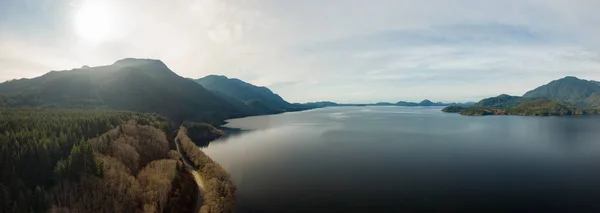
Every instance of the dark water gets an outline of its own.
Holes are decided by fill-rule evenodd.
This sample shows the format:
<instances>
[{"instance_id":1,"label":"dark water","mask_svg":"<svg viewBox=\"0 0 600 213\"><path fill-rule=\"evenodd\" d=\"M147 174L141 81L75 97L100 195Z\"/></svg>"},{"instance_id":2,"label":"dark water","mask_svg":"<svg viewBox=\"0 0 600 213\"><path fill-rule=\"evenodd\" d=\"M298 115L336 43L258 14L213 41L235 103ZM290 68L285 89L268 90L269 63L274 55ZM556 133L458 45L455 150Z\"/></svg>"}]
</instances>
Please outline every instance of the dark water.
<instances>
[{"instance_id":1,"label":"dark water","mask_svg":"<svg viewBox=\"0 0 600 213\"><path fill-rule=\"evenodd\" d=\"M239 212L600 212L600 117L529 117L507 116L468 117L440 112L439 108L375 107L323 108L310 111L232 120L227 126L253 130L212 143L203 150L231 173L239 189L238 200Z\"/></svg>"}]
</instances>

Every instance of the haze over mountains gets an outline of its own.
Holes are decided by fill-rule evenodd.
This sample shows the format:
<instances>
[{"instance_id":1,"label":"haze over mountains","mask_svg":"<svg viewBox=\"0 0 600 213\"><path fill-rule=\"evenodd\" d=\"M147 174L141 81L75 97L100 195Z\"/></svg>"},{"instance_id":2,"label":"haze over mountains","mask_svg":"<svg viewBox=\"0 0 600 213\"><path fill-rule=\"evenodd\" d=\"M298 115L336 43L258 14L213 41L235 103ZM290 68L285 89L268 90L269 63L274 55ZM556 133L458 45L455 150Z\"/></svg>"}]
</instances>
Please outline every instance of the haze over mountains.
<instances>
[{"instance_id":1,"label":"haze over mountains","mask_svg":"<svg viewBox=\"0 0 600 213\"><path fill-rule=\"evenodd\" d=\"M297 108L278 95L274 93L268 88L256 86L235 78L229 78L225 76L210 75L193 81L201 85L205 88L220 96L225 100L235 105L243 104L248 107L252 108L255 112L259 114L262 112L271 113L284 112L291 109Z\"/></svg>"},{"instance_id":2,"label":"haze over mountains","mask_svg":"<svg viewBox=\"0 0 600 213\"><path fill-rule=\"evenodd\" d=\"M572 76L556 80L525 93L523 97L504 95L484 99L476 103L448 103L434 102L426 99L418 103L414 102L400 101L395 103L383 102L368 104L340 104L332 102L289 103L266 87L256 86L235 78L229 78L225 76L211 75L195 80L182 77L171 71L161 60L125 58L110 65L95 67L85 67L64 71L53 71L39 77L28 79L13 80L0 84L0 107L99 108L110 108L162 114L177 122L193 120L218 123L225 119L248 116L270 114L321 107L336 106L363 106L367 105L384 106L458 106L445 111L460 111L473 104L469 110L486 108L485 113L503 114L499 111L489 109L518 109L523 112L535 108L538 114L583 114L592 112L582 109L594 109L600 107L600 82L584 80Z\"/></svg>"},{"instance_id":3,"label":"haze over mountains","mask_svg":"<svg viewBox=\"0 0 600 213\"><path fill-rule=\"evenodd\" d=\"M111 65L92 67L85 66L76 69L61 71L52 71L44 75L34 78L8 81L0 84L0 107L94 108L99 107L158 113L166 116L175 121L192 120L198 120L214 122L225 119L238 117L286 112L319 107L336 106L393 105L400 106L439 106L456 105L426 100L419 103L401 101L397 103L357 104L341 104L330 102L296 103L292 104L265 87L256 86L235 78L229 78L225 76L211 75L195 80L183 78L172 71L160 60L127 58L117 61Z\"/></svg>"},{"instance_id":4,"label":"haze over mountains","mask_svg":"<svg viewBox=\"0 0 600 213\"><path fill-rule=\"evenodd\" d=\"M456 103L447 103L437 102L433 102L427 99L426 99L418 103L414 102L412 102L400 101L393 105L402 106L468 106L473 104L475 102Z\"/></svg>"},{"instance_id":5,"label":"haze over mountains","mask_svg":"<svg viewBox=\"0 0 600 213\"><path fill-rule=\"evenodd\" d=\"M0 84L0 107L28 107L79 108L100 107L158 113L169 117L175 121L191 120L216 121L237 117L280 112L292 109L291 105L279 97L273 94L276 98L267 98L269 91L265 88L259 89L262 96L254 97L250 91L255 88L245 88L239 91L246 91L248 100L239 103L233 100L240 97L231 97L226 89L211 91L191 80L179 76L172 71L160 60L127 58L106 66L92 67L85 66L81 68L64 71L53 71L39 77L28 79L13 80ZM273 99L277 99L273 104L269 101ZM206 81L207 86L212 85ZM221 88L217 86L210 88ZM244 84L236 81L235 83Z\"/></svg>"}]
</instances>

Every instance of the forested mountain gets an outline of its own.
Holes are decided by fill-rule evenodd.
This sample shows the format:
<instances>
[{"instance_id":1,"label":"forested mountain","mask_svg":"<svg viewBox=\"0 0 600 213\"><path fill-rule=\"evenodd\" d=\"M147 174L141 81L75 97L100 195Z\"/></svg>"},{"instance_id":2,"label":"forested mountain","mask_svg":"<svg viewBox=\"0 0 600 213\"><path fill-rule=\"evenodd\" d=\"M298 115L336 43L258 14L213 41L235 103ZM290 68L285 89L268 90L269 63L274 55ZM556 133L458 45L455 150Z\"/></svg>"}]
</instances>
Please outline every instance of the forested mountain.
<instances>
[{"instance_id":1,"label":"forested mountain","mask_svg":"<svg viewBox=\"0 0 600 213\"><path fill-rule=\"evenodd\" d=\"M486 98L472 105L474 107L480 107L501 108L507 108L514 107L521 103L523 100L521 97L517 96L512 96L505 94L501 94L501 95L494 97Z\"/></svg>"},{"instance_id":2,"label":"forested mountain","mask_svg":"<svg viewBox=\"0 0 600 213\"><path fill-rule=\"evenodd\" d=\"M243 105L234 105L190 80L179 76L173 72L162 62L158 60L129 58L117 61L113 65L94 67L86 67L65 71L53 71L37 78L29 79L13 80L0 84L0 107L26 107L83 108L98 107L158 113L167 116L172 120L178 122L188 119L192 120L217 121L229 118L252 115L251 109Z\"/></svg>"},{"instance_id":3,"label":"forested mountain","mask_svg":"<svg viewBox=\"0 0 600 213\"><path fill-rule=\"evenodd\" d=\"M541 97L566 102L582 108L596 107L600 107L600 82L585 80L570 76L553 81L545 85L539 87L524 94L523 97Z\"/></svg>"},{"instance_id":4,"label":"forested mountain","mask_svg":"<svg viewBox=\"0 0 600 213\"><path fill-rule=\"evenodd\" d=\"M448 107L443 109L444 112L457 112L466 115L570 115L593 114L598 114L600 105L600 82L584 80L573 77L566 77L551 82L528 92L522 97L503 94L498 96L484 99L475 104L470 107Z\"/></svg>"},{"instance_id":5,"label":"forested mountain","mask_svg":"<svg viewBox=\"0 0 600 213\"><path fill-rule=\"evenodd\" d=\"M284 112L295 107L273 92L269 88L256 86L235 78L229 78L225 76L211 75L193 81L201 85L205 88L212 91L217 92L228 99L232 98L241 102L259 112L273 113L274 112Z\"/></svg>"},{"instance_id":6,"label":"forested mountain","mask_svg":"<svg viewBox=\"0 0 600 213\"><path fill-rule=\"evenodd\" d=\"M512 115L535 116L554 116L575 115L594 114L598 114L598 110L594 109L579 109L567 103L551 100L544 98L521 98L519 103L515 106L502 108L496 107L467 107L453 106L445 108L441 111L453 113L459 113L462 115L474 115L478 116L487 115Z\"/></svg>"}]
</instances>

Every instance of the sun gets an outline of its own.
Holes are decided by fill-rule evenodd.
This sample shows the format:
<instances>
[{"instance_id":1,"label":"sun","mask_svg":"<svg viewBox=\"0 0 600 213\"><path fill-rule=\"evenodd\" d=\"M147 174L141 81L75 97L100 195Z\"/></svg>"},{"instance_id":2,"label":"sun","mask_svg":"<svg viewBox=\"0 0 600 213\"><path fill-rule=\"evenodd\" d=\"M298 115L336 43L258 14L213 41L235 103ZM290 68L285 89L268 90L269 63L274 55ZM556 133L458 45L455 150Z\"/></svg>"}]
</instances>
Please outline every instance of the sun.
<instances>
[{"instance_id":1,"label":"sun","mask_svg":"<svg viewBox=\"0 0 600 213\"><path fill-rule=\"evenodd\" d=\"M111 25L114 24L112 11L106 5L99 1L90 1L84 3L76 12L74 19L75 23L75 27L78 35L82 38L89 41L98 42L106 40L110 36L111 32Z\"/></svg>"}]
</instances>

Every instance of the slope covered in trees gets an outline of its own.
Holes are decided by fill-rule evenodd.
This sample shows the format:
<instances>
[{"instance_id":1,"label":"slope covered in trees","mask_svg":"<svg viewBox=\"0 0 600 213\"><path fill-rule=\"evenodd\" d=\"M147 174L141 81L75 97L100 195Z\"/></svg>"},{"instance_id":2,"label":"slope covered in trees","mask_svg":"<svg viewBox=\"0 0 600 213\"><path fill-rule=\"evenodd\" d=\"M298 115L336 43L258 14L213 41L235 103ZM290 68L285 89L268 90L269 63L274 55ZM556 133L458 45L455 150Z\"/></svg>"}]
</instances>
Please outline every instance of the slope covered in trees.
<instances>
[{"instance_id":1,"label":"slope covered in trees","mask_svg":"<svg viewBox=\"0 0 600 213\"><path fill-rule=\"evenodd\" d=\"M229 213L235 211L236 188L229 174L218 164L200 150L188 136L188 129L182 125L177 135L176 142L180 144L182 151L187 159L191 162L197 171L199 171L204 182L206 194L203 196L204 200L204 204L201 208L201 213Z\"/></svg>"},{"instance_id":2,"label":"slope covered in trees","mask_svg":"<svg viewBox=\"0 0 600 213\"><path fill-rule=\"evenodd\" d=\"M591 108L600 107L600 82L581 79L571 76L552 81L549 83L527 92L522 96L529 98L540 97L566 102L581 108Z\"/></svg>"},{"instance_id":3,"label":"slope covered in trees","mask_svg":"<svg viewBox=\"0 0 600 213\"><path fill-rule=\"evenodd\" d=\"M129 58L118 61L111 65L95 67L87 67L65 71L53 71L37 78L16 80L10 81L0 84L0 107L39 107L62 108L106 108L157 113L168 117L175 122L180 122L184 120L196 120L213 122L217 123L225 119L236 117L252 115L247 106L231 104L191 80L179 76L173 72L161 61L148 59L133 59Z\"/></svg>"},{"instance_id":4,"label":"slope covered in trees","mask_svg":"<svg viewBox=\"0 0 600 213\"><path fill-rule=\"evenodd\" d=\"M524 101L525 100L518 96L512 96L504 94L494 97L486 98L472 105L474 107L479 107L500 108L507 108L514 107L518 105Z\"/></svg>"},{"instance_id":5,"label":"slope covered in trees","mask_svg":"<svg viewBox=\"0 0 600 213\"><path fill-rule=\"evenodd\" d=\"M484 99L475 104L470 107L447 107L442 110L444 112L450 112L459 113L463 115L517 115L544 116L555 115L553 116L572 115L598 114L600 105L600 83L595 81L582 80L575 77L566 77L551 82L528 92L522 97L502 94L498 96Z\"/></svg>"},{"instance_id":6,"label":"slope covered in trees","mask_svg":"<svg viewBox=\"0 0 600 213\"><path fill-rule=\"evenodd\" d=\"M455 113L459 113L462 115L478 116L489 115L511 115L534 116L554 116L575 115L594 114L598 114L598 111L594 109L580 109L576 108L571 105L552 100L540 98L532 99L524 99L518 106L502 108L492 107L462 107L458 106L452 107L447 107L442 110L444 112Z\"/></svg>"},{"instance_id":7,"label":"slope covered in trees","mask_svg":"<svg viewBox=\"0 0 600 213\"><path fill-rule=\"evenodd\" d=\"M190 212L195 201L196 190L189 186L195 186L193 179L186 171L178 156L171 151L165 132L168 128L169 121L156 115L119 111L97 110L31 110L16 109L0 111L0 192L0 210L9 212Z\"/></svg>"},{"instance_id":8,"label":"slope covered in trees","mask_svg":"<svg viewBox=\"0 0 600 213\"><path fill-rule=\"evenodd\" d=\"M188 122L184 122L182 126L186 128L187 136L197 145L203 147L207 146L210 142L219 138L225 135L225 132L219 129L218 129L211 125L206 123Z\"/></svg>"},{"instance_id":9,"label":"slope covered in trees","mask_svg":"<svg viewBox=\"0 0 600 213\"><path fill-rule=\"evenodd\" d=\"M261 113L284 112L295 108L294 106L286 101L280 96L274 93L269 89L265 87L259 87L235 78L229 78L225 76L211 75L202 78L193 80L209 90L218 92L244 103L258 112Z\"/></svg>"}]
</instances>

